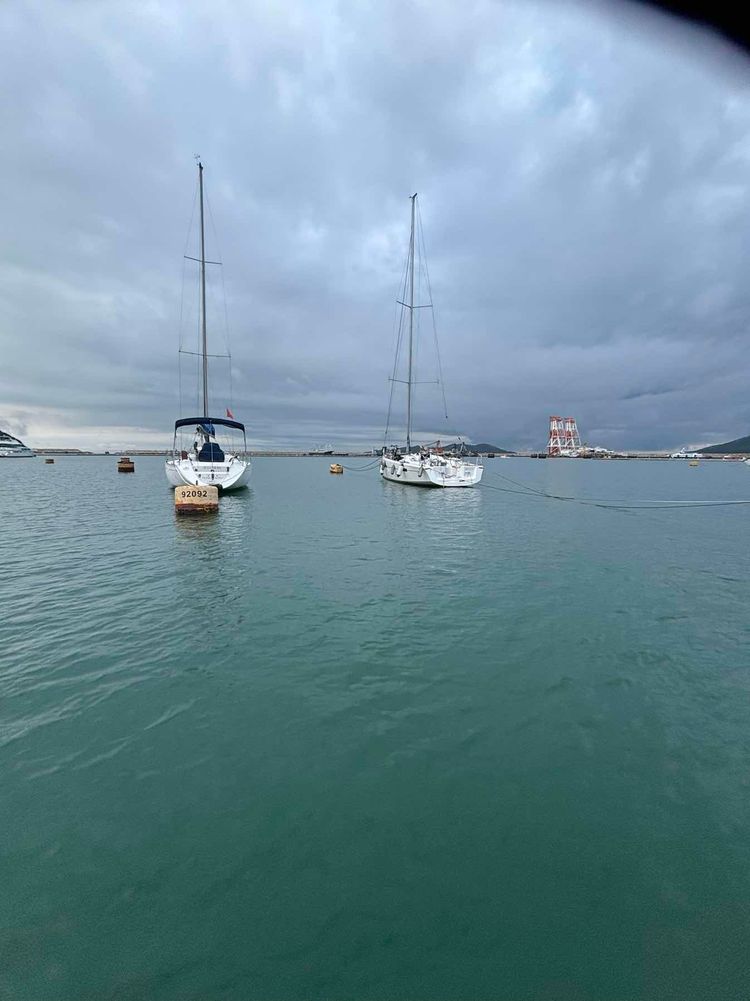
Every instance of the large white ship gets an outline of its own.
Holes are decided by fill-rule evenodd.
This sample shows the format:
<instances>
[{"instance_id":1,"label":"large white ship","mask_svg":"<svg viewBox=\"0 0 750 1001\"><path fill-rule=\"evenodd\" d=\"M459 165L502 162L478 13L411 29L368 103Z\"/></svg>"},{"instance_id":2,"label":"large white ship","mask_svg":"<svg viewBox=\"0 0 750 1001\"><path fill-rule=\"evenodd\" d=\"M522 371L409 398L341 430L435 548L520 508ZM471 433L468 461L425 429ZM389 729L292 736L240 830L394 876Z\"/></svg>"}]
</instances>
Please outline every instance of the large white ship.
<instances>
[{"instance_id":1,"label":"large white ship","mask_svg":"<svg viewBox=\"0 0 750 1001\"><path fill-rule=\"evenodd\" d=\"M14 437L7 433L0 430L0 458L25 457L34 457L36 453L17 438Z\"/></svg>"}]
</instances>

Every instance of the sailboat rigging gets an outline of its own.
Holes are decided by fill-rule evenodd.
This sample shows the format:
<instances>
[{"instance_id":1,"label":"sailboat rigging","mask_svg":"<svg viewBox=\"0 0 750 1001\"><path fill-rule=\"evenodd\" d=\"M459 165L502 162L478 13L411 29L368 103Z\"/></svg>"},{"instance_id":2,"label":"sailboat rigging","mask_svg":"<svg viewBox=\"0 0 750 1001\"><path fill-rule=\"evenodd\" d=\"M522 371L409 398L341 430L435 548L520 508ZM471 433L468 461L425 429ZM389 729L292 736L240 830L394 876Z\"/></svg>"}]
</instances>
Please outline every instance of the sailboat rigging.
<instances>
[{"instance_id":1,"label":"sailboat rigging","mask_svg":"<svg viewBox=\"0 0 750 1001\"><path fill-rule=\"evenodd\" d=\"M165 463L166 477L171 486L216 486L225 492L247 486L251 472L251 464L248 456L245 425L234 419L230 409L226 407L226 417L212 417L209 410L207 318L206 313L206 265L205 246L203 164L198 159L200 215L200 258L190 258L200 263L200 280L202 416L181 418L175 422L172 456ZM217 428L221 429L227 443L219 441ZM239 433L242 437L241 446L237 441Z\"/></svg>"},{"instance_id":2,"label":"sailboat rigging","mask_svg":"<svg viewBox=\"0 0 750 1001\"><path fill-rule=\"evenodd\" d=\"M406 278L404 282L404 301L398 300L408 319L408 354L406 380L396 379L400 342L397 348L392 381L391 402L393 398L393 383L404 382L406 386L406 448L384 445L381 456L380 473L385 480L416 486L435 487L472 487L481 481L483 468L477 461L471 464L460 457L445 454L439 443L412 447L413 389L416 384L414 373L415 338L414 333L414 311L425 306L415 303L415 264L417 236L416 224L417 198L416 192L411 198L411 223ZM386 435L390 425L390 405Z\"/></svg>"}]
</instances>

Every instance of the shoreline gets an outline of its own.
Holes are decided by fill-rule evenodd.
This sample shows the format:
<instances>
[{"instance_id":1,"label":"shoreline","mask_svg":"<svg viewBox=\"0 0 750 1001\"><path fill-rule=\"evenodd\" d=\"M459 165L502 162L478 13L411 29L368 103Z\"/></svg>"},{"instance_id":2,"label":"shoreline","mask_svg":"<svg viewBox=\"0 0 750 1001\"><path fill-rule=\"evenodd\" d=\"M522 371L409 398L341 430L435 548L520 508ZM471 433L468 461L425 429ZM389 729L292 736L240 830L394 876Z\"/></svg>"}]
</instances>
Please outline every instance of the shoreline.
<instances>
[{"instance_id":1,"label":"shoreline","mask_svg":"<svg viewBox=\"0 0 750 1001\"><path fill-rule=\"evenodd\" d=\"M590 461L619 461L636 459L651 460L682 461L680 459L672 460L668 452L658 452L636 451L604 456L595 455L583 456L548 456L542 452L521 451L512 453L494 453L494 459L513 458L550 459L557 461L576 459ZM145 457L166 457L172 454L172 450L157 450L127 449L105 452L97 452L75 449L47 448L33 448L34 453L39 456L93 456L118 458L122 455ZM282 457L329 459L334 458L361 458L374 459L379 458L379 454L374 454L370 451L335 451L325 456L304 451L283 450L256 451L251 450L247 453L251 458ZM742 461L750 456L748 453L708 453L696 455L697 460L719 460ZM487 452L465 458L488 458Z\"/></svg>"}]
</instances>

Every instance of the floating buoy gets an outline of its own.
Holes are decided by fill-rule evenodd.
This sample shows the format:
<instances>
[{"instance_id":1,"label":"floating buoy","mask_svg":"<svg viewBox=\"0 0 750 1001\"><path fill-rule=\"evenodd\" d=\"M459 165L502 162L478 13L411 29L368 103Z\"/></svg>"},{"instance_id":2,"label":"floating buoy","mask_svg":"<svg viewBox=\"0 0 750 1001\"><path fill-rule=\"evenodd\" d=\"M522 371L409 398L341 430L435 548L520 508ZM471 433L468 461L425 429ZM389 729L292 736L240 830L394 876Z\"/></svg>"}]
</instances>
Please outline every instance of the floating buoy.
<instances>
[{"instance_id":1,"label":"floating buoy","mask_svg":"<svg viewBox=\"0 0 750 1001\"><path fill-rule=\"evenodd\" d=\"M174 495L175 513L179 515L199 515L217 513L219 508L219 492L217 486L178 486L175 490Z\"/></svg>"},{"instance_id":2,"label":"floating buoy","mask_svg":"<svg viewBox=\"0 0 750 1001\"><path fill-rule=\"evenodd\" d=\"M54 464L54 459L52 458L46 458L45 460L45 464Z\"/></svg>"},{"instance_id":3,"label":"floating buoy","mask_svg":"<svg viewBox=\"0 0 750 1001\"><path fill-rule=\"evenodd\" d=\"M343 474L344 470L342 465L337 463L330 464L329 470L331 474Z\"/></svg>"},{"instance_id":4,"label":"floating buoy","mask_svg":"<svg viewBox=\"0 0 750 1001\"><path fill-rule=\"evenodd\" d=\"M692 460L690 460L689 463L690 466L697 466L699 465L699 461L696 459Z\"/></svg>"},{"instance_id":5,"label":"floating buoy","mask_svg":"<svg viewBox=\"0 0 750 1001\"><path fill-rule=\"evenodd\" d=\"M117 467L117 471L121 473L127 473L134 472L135 468L134 463L129 456L123 456L118 460Z\"/></svg>"}]
</instances>

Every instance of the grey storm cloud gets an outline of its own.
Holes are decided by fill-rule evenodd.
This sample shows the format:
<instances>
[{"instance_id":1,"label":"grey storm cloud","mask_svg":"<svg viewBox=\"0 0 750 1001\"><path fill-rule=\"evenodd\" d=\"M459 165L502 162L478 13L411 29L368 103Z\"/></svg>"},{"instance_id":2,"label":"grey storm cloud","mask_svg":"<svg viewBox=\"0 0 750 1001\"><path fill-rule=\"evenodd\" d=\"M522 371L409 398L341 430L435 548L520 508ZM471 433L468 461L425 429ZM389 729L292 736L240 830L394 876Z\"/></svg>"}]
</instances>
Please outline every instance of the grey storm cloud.
<instances>
[{"instance_id":1,"label":"grey storm cloud","mask_svg":"<svg viewBox=\"0 0 750 1001\"><path fill-rule=\"evenodd\" d=\"M25 434L30 443L112 447L167 444L180 404L187 413L196 397L196 367L186 355L178 380L177 346L197 347L197 293L188 232L195 192L194 152L203 156L210 205L208 254L224 263L209 274L211 350L223 353L228 329L233 359L231 398L226 361L212 360L212 399L246 421L254 445L377 444L382 437L394 347L394 307L408 239L408 196L419 190L452 430L512 448L542 445L548 413L574 413L587 440L610 447L670 447L734 437L750 431L747 385L750 125L750 69L744 57L705 34L616 0L609 3L497 2L267 3L16 3L1 6L4 157L0 163L5 196L0 271L0 426ZM421 390L416 420L426 435L443 429L440 395Z\"/></svg>"}]
</instances>

